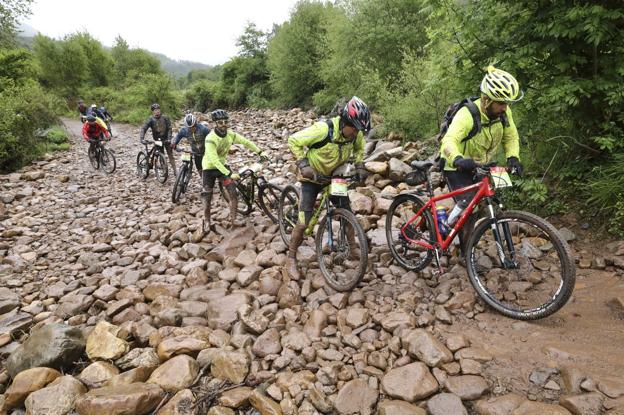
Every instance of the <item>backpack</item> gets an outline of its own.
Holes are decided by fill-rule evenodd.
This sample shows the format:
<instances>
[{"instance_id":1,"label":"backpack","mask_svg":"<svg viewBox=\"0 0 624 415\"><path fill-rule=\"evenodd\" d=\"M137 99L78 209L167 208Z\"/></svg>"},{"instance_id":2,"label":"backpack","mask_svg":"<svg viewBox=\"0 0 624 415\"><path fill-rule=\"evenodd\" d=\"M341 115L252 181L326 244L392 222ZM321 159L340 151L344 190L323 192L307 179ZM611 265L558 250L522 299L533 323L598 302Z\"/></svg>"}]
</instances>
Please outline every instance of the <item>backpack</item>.
<instances>
[{"instance_id":1,"label":"backpack","mask_svg":"<svg viewBox=\"0 0 624 415\"><path fill-rule=\"evenodd\" d=\"M502 122L503 128L509 127L509 122L504 112L499 119L494 120L484 124L481 122L481 118L479 109L474 102L480 98L476 97L470 97L450 105L447 109L440 124L440 130L437 136L438 143L440 142L447 132L450 125L457 112L463 107L467 107L473 119L473 126L468 135L461 140L461 144L467 142L479 133L483 127L488 127L498 122Z\"/></svg>"},{"instance_id":2,"label":"backpack","mask_svg":"<svg viewBox=\"0 0 624 415\"><path fill-rule=\"evenodd\" d=\"M331 119L324 120L328 126L328 133L326 137L321 141L313 144L308 148L312 149L317 149L323 147L327 144L333 141L334 125L333 120Z\"/></svg>"}]
</instances>

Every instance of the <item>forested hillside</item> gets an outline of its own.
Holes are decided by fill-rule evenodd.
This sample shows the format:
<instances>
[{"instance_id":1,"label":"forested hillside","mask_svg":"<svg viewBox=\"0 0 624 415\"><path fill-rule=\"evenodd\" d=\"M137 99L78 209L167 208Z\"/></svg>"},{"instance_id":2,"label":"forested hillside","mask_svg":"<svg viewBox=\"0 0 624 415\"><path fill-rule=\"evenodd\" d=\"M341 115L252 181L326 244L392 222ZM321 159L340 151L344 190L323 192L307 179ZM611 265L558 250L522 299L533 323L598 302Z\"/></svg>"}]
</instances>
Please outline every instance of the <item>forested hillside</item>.
<instances>
[{"instance_id":1,"label":"forested hillside","mask_svg":"<svg viewBox=\"0 0 624 415\"><path fill-rule=\"evenodd\" d=\"M47 122L55 113L72 111L78 97L106 105L119 119L138 123L150 103L158 100L168 113L176 115L185 109L204 111L216 107L316 107L319 114L328 111L339 97L358 95L372 107L378 134L398 133L406 140L422 140L433 135L448 104L476 93L485 69L490 63L517 76L526 98L512 108L522 137L522 157L529 175L520 183L525 201L549 214L579 208L573 202L588 201L592 216L600 215L612 232L624 233L624 158L624 6L619 0L582 2L487 0L478 1L422 0L355 0L331 2L299 1L287 21L264 33L251 22L238 39L239 53L220 66L206 70L196 70L177 80L166 74L160 63L143 49L130 49L121 36L109 52L87 33L76 33L58 41L38 35L31 50L14 47L12 25L3 25L0 79L4 120L0 124L4 137L18 137ZM12 169L29 158L15 158L23 147L7 149L6 138L0 148L2 170ZM1 10L6 22L28 12L28 1L13 0ZM15 115L25 102L33 103L25 106L32 112L26 123L15 123ZM197 44L201 53L210 53L208 45Z\"/></svg>"}]
</instances>

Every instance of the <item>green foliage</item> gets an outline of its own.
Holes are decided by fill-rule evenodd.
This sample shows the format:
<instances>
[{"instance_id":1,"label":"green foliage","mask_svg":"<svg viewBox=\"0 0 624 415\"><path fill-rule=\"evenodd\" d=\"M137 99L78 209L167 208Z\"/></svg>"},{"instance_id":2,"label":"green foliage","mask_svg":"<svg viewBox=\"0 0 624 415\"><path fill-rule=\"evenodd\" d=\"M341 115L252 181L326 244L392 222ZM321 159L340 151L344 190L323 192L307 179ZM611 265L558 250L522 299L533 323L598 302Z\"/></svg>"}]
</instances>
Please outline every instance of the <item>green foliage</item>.
<instances>
[{"instance_id":1,"label":"green foliage","mask_svg":"<svg viewBox=\"0 0 624 415\"><path fill-rule=\"evenodd\" d=\"M30 14L30 5L33 0L3 0L0 4L0 47L14 47L16 44L15 40L16 30L20 19Z\"/></svg>"},{"instance_id":2,"label":"green foliage","mask_svg":"<svg viewBox=\"0 0 624 415\"><path fill-rule=\"evenodd\" d=\"M64 128L57 125L52 127L47 133L47 139L50 143L58 145L63 144L68 142L68 137L67 133Z\"/></svg>"},{"instance_id":3,"label":"green foliage","mask_svg":"<svg viewBox=\"0 0 624 415\"><path fill-rule=\"evenodd\" d=\"M20 84L22 84L33 76L35 71L32 60L32 56L28 50L20 48L21 49L0 49L0 92L4 89L5 84L11 81Z\"/></svg>"},{"instance_id":4,"label":"green foliage","mask_svg":"<svg viewBox=\"0 0 624 415\"><path fill-rule=\"evenodd\" d=\"M6 82L3 89L0 93L0 172L10 172L28 163L38 156L42 140L37 137L35 133L36 129L43 129L55 121L54 109L55 105L54 99L48 94L35 82L31 80L20 84L10 81Z\"/></svg>"},{"instance_id":5,"label":"green foliage","mask_svg":"<svg viewBox=\"0 0 624 415\"><path fill-rule=\"evenodd\" d=\"M184 99L186 108L192 109L196 111L205 112L214 106L214 99L216 84L217 83L206 80L197 80L185 91Z\"/></svg>"},{"instance_id":6,"label":"green foliage","mask_svg":"<svg viewBox=\"0 0 624 415\"><path fill-rule=\"evenodd\" d=\"M278 28L268 47L268 67L271 73L271 83L276 96L276 103L281 106L307 106L311 104L313 94L322 89L324 85L321 75L321 69L329 55L327 34L329 26L334 24L333 18L338 15L337 8L330 4L323 4L306 0L301 0L295 7L290 19Z\"/></svg>"},{"instance_id":7,"label":"green foliage","mask_svg":"<svg viewBox=\"0 0 624 415\"><path fill-rule=\"evenodd\" d=\"M145 50L141 49L130 49L126 41L119 36L115 39L115 44L111 50L111 55L114 62L113 67L113 78L116 85L126 85L137 82L144 75L148 74L159 75L163 74L158 59Z\"/></svg>"}]
</instances>

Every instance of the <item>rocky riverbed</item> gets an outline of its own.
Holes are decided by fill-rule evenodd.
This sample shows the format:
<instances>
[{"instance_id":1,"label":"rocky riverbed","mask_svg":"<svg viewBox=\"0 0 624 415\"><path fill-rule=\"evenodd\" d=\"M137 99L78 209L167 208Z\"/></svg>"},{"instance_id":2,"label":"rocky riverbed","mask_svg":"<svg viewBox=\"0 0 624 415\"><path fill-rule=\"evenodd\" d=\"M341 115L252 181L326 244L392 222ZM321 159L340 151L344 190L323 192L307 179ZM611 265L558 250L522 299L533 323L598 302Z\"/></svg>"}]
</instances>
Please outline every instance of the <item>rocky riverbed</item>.
<instances>
[{"instance_id":1,"label":"rocky riverbed","mask_svg":"<svg viewBox=\"0 0 624 415\"><path fill-rule=\"evenodd\" d=\"M0 413L15 414L319 414L446 414L624 414L624 281L624 242L596 244L584 231L565 219L559 226L573 246L579 271L574 298L558 314L534 324L502 318L478 301L464 270L453 258L447 264L450 271L438 277L429 267L420 273L408 272L393 263L385 241L384 215L395 195L407 188L401 181L411 160L426 157L429 151L421 142L403 146L391 138L367 143L367 168L374 174L349 196L371 243L370 266L363 282L350 293L339 293L326 286L316 264L312 240L305 241L298 254L307 276L299 281L290 280L283 268L287 253L276 226L256 208L241 227L230 231L219 224L227 217L227 207L220 197L213 198L216 231L206 236L201 232L200 178L196 174L180 205L170 203L173 178L161 186L152 175L144 182L135 175L138 127L114 124L115 137L110 145L117 157L118 170L110 176L91 168L76 120L64 120L73 137L72 150L47 157L18 172L0 177L0 393ZM296 181L292 164L285 137L317 120L311 111L234 111L232 128L252 139L272 157L262 174L279 186ZM239 168L256 160L242 147L230 153L231 164Z\"/></svg>"}]
</instances>

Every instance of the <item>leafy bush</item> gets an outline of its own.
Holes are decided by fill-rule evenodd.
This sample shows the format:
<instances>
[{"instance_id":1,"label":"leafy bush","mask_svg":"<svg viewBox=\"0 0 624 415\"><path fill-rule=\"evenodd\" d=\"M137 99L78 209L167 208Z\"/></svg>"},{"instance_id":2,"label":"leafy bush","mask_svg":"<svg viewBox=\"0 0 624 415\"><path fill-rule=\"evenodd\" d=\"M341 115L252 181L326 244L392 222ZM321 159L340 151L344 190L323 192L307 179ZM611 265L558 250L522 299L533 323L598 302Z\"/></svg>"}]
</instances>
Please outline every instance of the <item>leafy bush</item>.
<instances>
[{"instance_id":1,"label":"leafy bush","mask_svg":"<svg viewBox=\"0 0 624 415\"><path fill-rule=\"evenodd\" d=\"M54 126L50 128L46 136L48 142L52 144L59 145L68 143L68 136L66 131L62 127L58 126Z\"/></svg>"},{"instance_id":2,"label":"leafy bush","mask_svg":"<svg viewBox=\"0 0 624 415\"><path fill-rule=\"evenodd\" d=\"M45 128L55 121L54 108L57 104L52 96L48 94L33 80L20 85L10 82L5 83L4 90L0 91L0 172L9 172L17 169L35 159L40 153L41 140L35 136L35 130Z\"/></svg>"}]
</instances>

